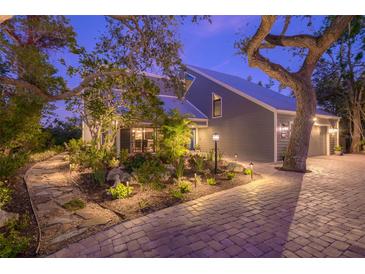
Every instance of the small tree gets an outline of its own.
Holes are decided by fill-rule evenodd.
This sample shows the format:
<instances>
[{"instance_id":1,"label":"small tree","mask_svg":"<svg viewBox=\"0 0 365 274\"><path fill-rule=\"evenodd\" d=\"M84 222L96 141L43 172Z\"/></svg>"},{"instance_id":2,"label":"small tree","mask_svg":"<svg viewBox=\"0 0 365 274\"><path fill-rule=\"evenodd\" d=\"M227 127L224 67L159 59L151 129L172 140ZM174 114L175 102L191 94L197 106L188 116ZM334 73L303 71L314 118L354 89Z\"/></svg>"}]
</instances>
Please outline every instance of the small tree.
<instances>
[{"instance_id":1,"label":"small tree","mask_svg":"<svg viewBox=\"0 0 365 274\"><path fill-rule=\"evenodd\" d=\"M174 110L169 113L165 119L161 129L162 140L160 142L160 154L171 162L176 164L180 157L184 155L188 152L188 146L191 140L191 129L190 127L192 122L184 116L180 115L178 111Z\"/></svg>"}]
</instances>

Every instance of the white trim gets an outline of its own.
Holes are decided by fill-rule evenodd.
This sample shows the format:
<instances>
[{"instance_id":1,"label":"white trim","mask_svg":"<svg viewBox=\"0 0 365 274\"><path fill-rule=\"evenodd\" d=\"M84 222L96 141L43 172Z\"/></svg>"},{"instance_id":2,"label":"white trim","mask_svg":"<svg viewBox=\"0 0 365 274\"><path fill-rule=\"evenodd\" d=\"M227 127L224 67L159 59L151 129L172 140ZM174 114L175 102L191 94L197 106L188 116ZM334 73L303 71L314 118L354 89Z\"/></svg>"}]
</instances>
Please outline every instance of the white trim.
<instances>
[{"instance_id":1,"label":"white trim","mask_svg":"<svg viewBox=\"0 0 365 274\"><path fill-rule=\"evenodd\" d=\"M165 97L178 99L178 97L173 95L162 94L158 94L157 97Z\"/></svg>"},{"instance_id":2,"label":"white trim","mask_svg":"<svg viewBox=\"0 0 365 274\"><path fill-rule=\"evenodd\" d=\"M275 110L274 115L274 162L277 162L278 160L278 145L277 134L278 136L277 127L277 113Z\"/></svg>"},{"instance_id":3,"label":"white trim","mask_svg":"<svg viewBox=\"0 0 365 274\"><path fill-rule=\"evenodd\" d=\"M223 114L223 100L222 96L221 96L216 93L212 92L211 95L212 95L211 99L211 103L212 107L211 110L212 110L211 115L212 119L218 118L222 118ZM220 98L221 107L219 108L221 109L220 114L219 116L214 116L214 96L216 96Z\"/></svg>"},{"instance_id":4,"label":"white trim","mask_svg":"<svg viewBox=\"0 0 365 274\"><path fill-rule=\"evenodd\" d=\"M320 114L316 114L314 115L320 118L334 119L337 120L341 118L337 116L336 116ZM282 110L277 110L277 113L282 114L296 115L296 111Z\"/></svg>"},{"instance_id":5,"label":"white trim","mask_svg":"<svg viewBox=\"0 0 365 274\"><path fill-rule=\"evenodd\" d=\"M245 98L267 109L273 112L276 110L276 109L269 105L258 100L257 99L250 96L237 89L233 88L233 87L222 82L204 73L197 69L187 66L189 69L203 76L208 79L233 92L240 96Z\"/></svg>"}]
</instances>

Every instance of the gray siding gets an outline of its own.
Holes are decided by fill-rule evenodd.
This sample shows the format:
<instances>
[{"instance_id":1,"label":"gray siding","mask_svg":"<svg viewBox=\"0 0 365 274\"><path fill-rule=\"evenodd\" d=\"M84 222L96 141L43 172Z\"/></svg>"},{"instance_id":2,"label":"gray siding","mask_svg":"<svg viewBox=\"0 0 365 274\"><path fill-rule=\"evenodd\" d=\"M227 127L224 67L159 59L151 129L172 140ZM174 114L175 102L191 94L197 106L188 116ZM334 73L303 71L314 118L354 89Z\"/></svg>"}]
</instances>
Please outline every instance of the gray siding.
<instances>
[{"instance_id":1,"label":"gray siding","mask_svg":"<svg viewBox=\"0 0 365 274\"><path fill-rule=\"evenodd\" d=\"M289 139L290 138L281 138L281 133L278 129L277 134L277 145L278 143L277 150L278 160L281 160L282 155L285 151L288 145ZM281 123L285 123L289 124L289 123L294 121L295 116L294 115L284 114L280 114L280 112L277 116L277 124L279 130ZM335 126L337 120L333 119L317 118L316 124L317 123L320 125L330 125ZM330 148L330 154L334 154L334 147L336 143L336 138L337 140L336 133L335 135L331 134L329 134ZM320 134L325 134L322 132L326 130L326 129L321 129L322 133ZM326 132L327 135L327 130Z\"/></svg>"},{"instance_id":2,"label":"gray siding","mask_svg":"<svg viewBox=\"0 0 365 274\"><path fill-rule=\"evenodd\" d=\"M220 139L218 146L226 157L232 157L237 153L240 160L272 162L274 159L274 113L244 98L206 78L194 72L190 71L188 72L196 77L186 96L187 99L206 115L209 117L209 127L205 129L199 129L198 138L198 143L203 151L207 151L213 147L212 134L215 132L219 133ZM212 118L212 92L222 97L222 118Z\"/></svg>"}]
</instances>

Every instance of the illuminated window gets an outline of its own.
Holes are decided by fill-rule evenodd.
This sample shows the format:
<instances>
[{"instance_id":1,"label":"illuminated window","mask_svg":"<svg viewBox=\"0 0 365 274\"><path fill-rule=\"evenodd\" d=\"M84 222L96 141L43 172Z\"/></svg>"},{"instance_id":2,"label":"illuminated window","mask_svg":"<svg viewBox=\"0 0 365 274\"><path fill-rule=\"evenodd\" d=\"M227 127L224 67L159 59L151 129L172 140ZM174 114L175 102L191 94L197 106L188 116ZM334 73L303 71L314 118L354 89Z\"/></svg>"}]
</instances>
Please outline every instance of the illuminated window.
<instances>
[{"instance_id":1,"label":"illuminated window","mask_svg":"<svg viewBox=\"0 0 365 274\"><path fill-rule=\"evenodd\" d=\"M219 96L213 93L212 96L212 116L215 117L221 117L222 115L222 97Z\"/></svg>"}]
</instances>

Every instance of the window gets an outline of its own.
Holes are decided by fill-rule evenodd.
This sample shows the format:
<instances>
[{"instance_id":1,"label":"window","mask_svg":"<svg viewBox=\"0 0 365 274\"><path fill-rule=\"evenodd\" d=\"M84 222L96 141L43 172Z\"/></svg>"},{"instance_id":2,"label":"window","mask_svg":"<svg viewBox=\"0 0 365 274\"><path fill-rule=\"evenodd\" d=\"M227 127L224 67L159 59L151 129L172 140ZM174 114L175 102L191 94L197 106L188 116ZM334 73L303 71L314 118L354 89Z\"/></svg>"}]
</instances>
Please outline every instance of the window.
<instances>
[{"instance_id":1,"label":"window","mask_svg":"<svg viewBox=\"0 0 365 274\"><path fill-rule=\"evenodd\" d=\"M156 133L154 128L133 128L132 131L132 139L131 137L132 145L132 152L138 153L139 152L155 152L155 133Z\"/></svg>"},{"instance_id":2,"label":"window","mask_svg":"<svg viewBox=\"0 0 365 274\"><path fill-rule=\"evenodd\" d=\"M185 72L185 87L187 92L189 88L190 88L193 83L195 79L195 77L194 76L190 74Z\"/></svg>"},{"instance_id":3,"label":"window","mask_svg":"<svg viewBox=\"0 0 365 274\"><path fill-rule=\"evenodd\" d=\"M212 116L215 117L221 117L222 115L222 98L219 96L213 93L212 96Z\"/></svg>"}]
</instances>

